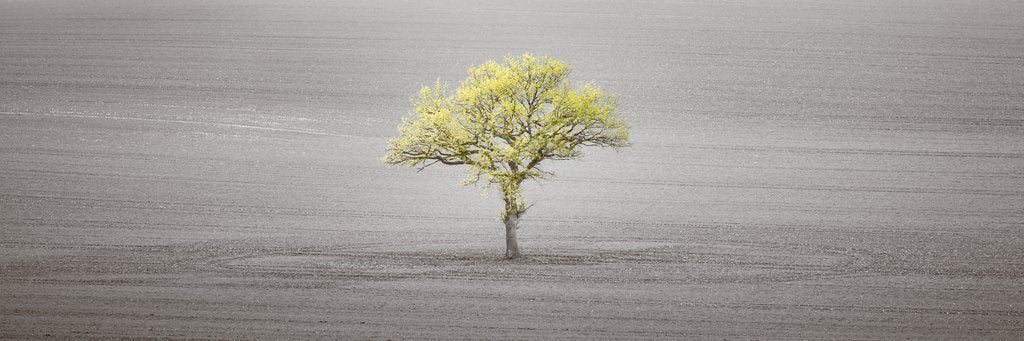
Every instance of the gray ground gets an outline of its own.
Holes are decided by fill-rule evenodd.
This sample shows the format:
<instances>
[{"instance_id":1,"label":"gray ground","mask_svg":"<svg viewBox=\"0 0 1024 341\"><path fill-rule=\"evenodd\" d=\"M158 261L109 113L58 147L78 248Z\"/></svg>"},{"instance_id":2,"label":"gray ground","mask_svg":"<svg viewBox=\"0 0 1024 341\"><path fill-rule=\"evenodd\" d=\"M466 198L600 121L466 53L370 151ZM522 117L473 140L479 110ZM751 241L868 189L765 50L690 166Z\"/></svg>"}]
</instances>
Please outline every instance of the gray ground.
<instances>
[{"instance_id":1,"label":"gray ground","mask_svg":"<svg viewBox=\"0 0 1024 341\"><path fill-rule=\"evenodd\" d=\"M1024 339L1024 4L1018 1L656 1L642 2L506 1L484 4L466 0L441 2L315 1L2 1L0 10L0 338L419 338L978 339ZM455 186L464 174L456 168L423 171L384 168L378 159L418 87L438 79L461 80L468 65L526 51L561 58L575 66L575 80L591 80L622 96L621 112L633 125L634 146L618 152L592 149L581 161L552 164L556 178L524 189L533 206L520 232L525 262L504 262L498 197Z\"/></svg>"}]
</instances>

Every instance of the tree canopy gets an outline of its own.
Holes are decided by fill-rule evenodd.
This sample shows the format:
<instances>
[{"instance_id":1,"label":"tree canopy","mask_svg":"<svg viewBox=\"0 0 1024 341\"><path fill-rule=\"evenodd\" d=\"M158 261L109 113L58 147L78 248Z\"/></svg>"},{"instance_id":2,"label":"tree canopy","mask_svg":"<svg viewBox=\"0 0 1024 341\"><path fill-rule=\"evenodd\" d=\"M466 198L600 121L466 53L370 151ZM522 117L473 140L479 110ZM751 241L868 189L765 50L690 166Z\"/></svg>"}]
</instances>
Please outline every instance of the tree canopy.
<instances>
[{"instance_id":1,"label":"tree canopy","mask_svg":"<svg viewBox=\"0 0 1024 341\"><path fill-rule=\"evenodd\" d=\"M399 136L388 141L384 162L423 169L434 164L455 165L469 165L465 184L495 185L501 189L505 205L504 217L507 229L516 229L515 224L509 226L509 219L516 221L527 210L519 189L523 180L543 178L547 173L541 167L541 161L571 159L581 156L581 147L590 146L624 147L629 143L627 123L616 115L617 97L590 83L574 87L568 78L572 68L564 62L547 57L539 58L526 54L518 57L508 57L501 63L490 61L469 69L467 78L453 92L448 85L440 81L432 86L424 86L413 99L413 112L399 128ZM516 249L514 254L507 253L510 259L519 255Z\"/></svg>"}]
</instances>

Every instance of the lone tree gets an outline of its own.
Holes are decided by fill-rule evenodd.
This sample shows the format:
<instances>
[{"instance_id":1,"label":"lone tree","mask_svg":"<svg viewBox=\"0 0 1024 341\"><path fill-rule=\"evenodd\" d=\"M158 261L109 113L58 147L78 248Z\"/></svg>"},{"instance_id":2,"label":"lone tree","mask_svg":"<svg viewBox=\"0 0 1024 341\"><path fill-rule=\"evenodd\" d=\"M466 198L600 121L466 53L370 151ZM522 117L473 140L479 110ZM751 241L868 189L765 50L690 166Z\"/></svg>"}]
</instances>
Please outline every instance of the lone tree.
<instances>
[{"instance_id":1,"label":"lone tree","mask_svg":"<svg viewBox=\"0 0 1024 341\"><path fill-rule=\"evenodd\" d=\"M615 113L617 98L590 84L574 87L569 82L570 67L566 63L547 57L537 58L527 53L520 57L507 57L503 63L490 61L468 70L468 77L452 94L447 85L439 81L432 87L425 85L413 99L414 112L399 128L400 135L388 141L384 162L423 169L434 164L470 166L464 185L483 183L485 188L495 184L501 191L505 206L502 216L506 233L506 258L513 259L520 256L516 235L519 220L527 210L519 187L527 179L538 180L549 174L540 168L541 161L579 158L582 146L601 146L622 147L628 145L628 126Z\"/></svg>"}]
</instances>

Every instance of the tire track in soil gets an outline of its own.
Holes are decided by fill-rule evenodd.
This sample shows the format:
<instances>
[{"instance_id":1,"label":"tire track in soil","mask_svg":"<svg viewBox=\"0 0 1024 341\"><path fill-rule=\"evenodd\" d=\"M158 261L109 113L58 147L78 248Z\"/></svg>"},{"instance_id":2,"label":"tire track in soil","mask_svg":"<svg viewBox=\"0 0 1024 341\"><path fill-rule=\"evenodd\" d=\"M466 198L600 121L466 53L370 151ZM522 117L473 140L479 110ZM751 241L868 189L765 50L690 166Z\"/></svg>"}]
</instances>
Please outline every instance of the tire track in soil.
<instances>
[{"instance_id":1,"label":"tire track in soil","mask_svg":"<svg viewBox=\"0 0 1024 341\"><path fill-rule=\"evenodd\" d=\"M417 243L398 244L374 243L345 246L341 248L307 248L300 250L253 250L245 253L217 256L196 260L204 269L228 273L259 274L263 276L295 278L361 278L373 280L406 280L427 279L500 281L510 279L544 282L632 283L760 283L823 279L854 275L874 265L872 259L883 257L866 250L842 249L796 245L777 245L738 243L709 246L705 245L676 244L616 251L593 249L554 250L550 253L539 250L519 264L504 262L492 255L456 256L424 252L357 251L368 248L387 250L421 246ZM686 279L656 278L630 278L621 274L602 273L606 268L629 267L643 267L647 272L691 266L721 269L734 269L759 272L752 275L712 278L701 277L702 273ZM525 271L502 274L504 267L530 264L553 266L538 272ZM558 271L558 266L578 266L583 274L563 274ZM726 247L730 252L696 252L688 249ZM277 264L261 264L268 260L283 259ZM806 258L828 264L807 263ZM795 258L807 264L792 264ZM767 252L780 254L761 255ZM597 269L591 273L586 269Z\"/></svg>"}]
</instances>

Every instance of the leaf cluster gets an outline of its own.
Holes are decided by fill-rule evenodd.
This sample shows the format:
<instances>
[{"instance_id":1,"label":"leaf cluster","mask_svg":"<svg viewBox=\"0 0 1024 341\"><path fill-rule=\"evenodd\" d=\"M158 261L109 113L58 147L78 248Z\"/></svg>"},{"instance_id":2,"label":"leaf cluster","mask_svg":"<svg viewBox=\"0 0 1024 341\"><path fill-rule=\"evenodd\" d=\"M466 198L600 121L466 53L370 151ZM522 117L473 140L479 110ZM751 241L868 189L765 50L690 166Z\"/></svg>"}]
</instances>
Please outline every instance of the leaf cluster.
<instances>
[{"instance_id":1,"label":"leaf cluster","mask_svg":"<svg viewBox=\"0 0 1024 341\"><path fill-rule=\"evenodd\" d=\"M566 63L547 57L538 58L527 54L519 57L509 57L502 63L491 61L469 69L467 78L453 92L447 84L438 81L434 86L424 86L413 100L413 112L399 128L399 136L389 140L383 162L422 168L437 164L470 166L466 184L483 182L498 184L506 195L518 196L519 183L527 179L538 179L547 174L540 167L543 160L561 160L579 157L583 146L601 146L620 147L628 145L628 126L615 112L618 102L616 97L591 84L573 87L569 80L570 68Z\"/></svg>"}]
</instances>

